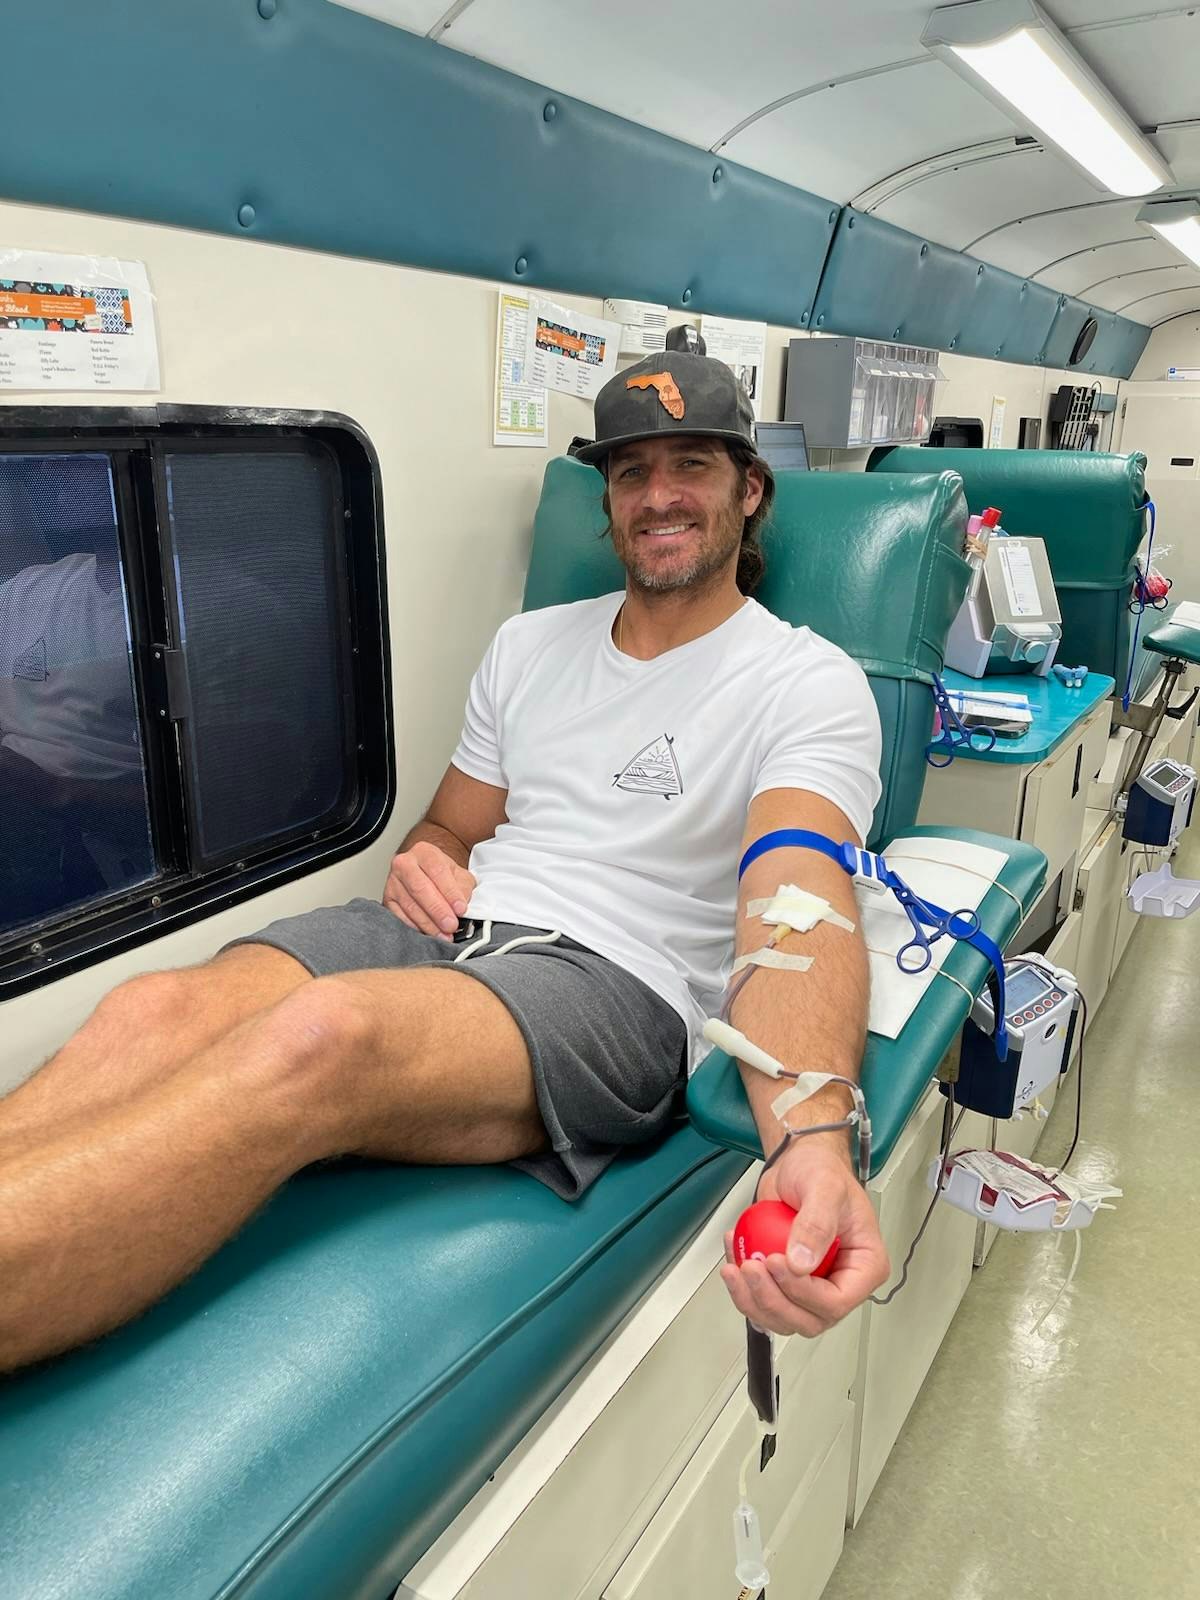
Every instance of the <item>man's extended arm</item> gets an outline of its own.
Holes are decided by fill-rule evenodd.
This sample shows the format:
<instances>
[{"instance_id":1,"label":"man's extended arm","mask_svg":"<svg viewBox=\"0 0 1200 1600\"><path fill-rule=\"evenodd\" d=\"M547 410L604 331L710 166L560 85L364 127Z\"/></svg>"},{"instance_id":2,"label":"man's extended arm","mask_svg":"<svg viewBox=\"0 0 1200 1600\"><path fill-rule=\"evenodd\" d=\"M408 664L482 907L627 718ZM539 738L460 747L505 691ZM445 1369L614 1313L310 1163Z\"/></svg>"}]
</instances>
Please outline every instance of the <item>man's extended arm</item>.
<instances>
[{"instance_id":1,"label":"man's extended arm","mask_svg":"<svg viewBox=\"0 0 1200 1600\"><path fill-rule=\"evenodd\" d=\"M798 1210L787 1257L722 1270L738 1308L760 1325L778 1332L818 1333L848 1313L887 1278L888 1263L869 1200L854 1176L849 1133L841 1131L798 1137L762 1181L759 1198L781 1198ZM814 959L808 972L758 968L732 1007L730 1022L792 1071L823 1070L857 1080L865 1040L868 992L867 957L861 934L821 921L810 933L788 935L777 948ZM749 900L772 897L781 884L793 883L828 901L833 909L856 924L858 917L851 881L837 864L812 850L785 848L766 853L750 866L739 888L737 954L744 954L766 943L772 929L745 911ZM751 805L744 845L778 828L808 828L840 842L855 835L840 809L820 796L802 790L778 789L759 794ZM770 1106L787 1085L742 1064L741 1071L766 1156L771 1154L785 1135ZM788 1113L792 1127L841 1121L852 1105L849 1090L832 1084ZM838 1235L843 1243L830 1280L813 1280L806 1274Z\"/></svg>"},{"instance_id":2,"label":"man's extended arm","mask_svg":"<svg viewBox=\"0 0 1200 1600\"><path fill-rule=\"evenodd\" d=\"M424 818L407 834L391 864L382 903L415 929L435 936L450 937L467 906L476 881L468 869L469 854L476 844L493 835L506 818L507 790L475 780L452 765L447 770Z\"/></svg>"}]
</instances>

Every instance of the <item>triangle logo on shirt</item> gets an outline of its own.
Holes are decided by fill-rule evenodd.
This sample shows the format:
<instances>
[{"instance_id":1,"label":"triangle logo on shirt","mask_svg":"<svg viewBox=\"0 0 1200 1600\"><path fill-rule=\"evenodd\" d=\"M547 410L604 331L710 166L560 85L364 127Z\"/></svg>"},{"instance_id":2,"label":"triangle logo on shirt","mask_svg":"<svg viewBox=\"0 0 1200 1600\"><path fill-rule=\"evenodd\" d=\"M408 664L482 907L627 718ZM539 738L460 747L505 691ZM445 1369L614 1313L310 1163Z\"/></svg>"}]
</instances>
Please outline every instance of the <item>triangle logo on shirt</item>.
<instances>
[{"instance_id":1,"label":"triangle logo on shirt","mask_svg":"<svg viewBox=\"0 0 1200 1600\"><path fill-rule=\"evenodd\" d=\"M614 785L630 792L657 794L668 800L674 795L683 795L682 779L673 748L673 738L665 733L639 751L613 779Z\"/></svg>"},{"instance_id":2,"label":"triangle logo on shirt","mask_svg":"<svg viewBox=\"0 0 1200 1600\"><path fill-rule=\"evenodd\" d=\"M13 666L13 676L35 682L45 681L48 676L46 661L46 646L43 637L16 659Z\"/></svg>"}]
</instances>

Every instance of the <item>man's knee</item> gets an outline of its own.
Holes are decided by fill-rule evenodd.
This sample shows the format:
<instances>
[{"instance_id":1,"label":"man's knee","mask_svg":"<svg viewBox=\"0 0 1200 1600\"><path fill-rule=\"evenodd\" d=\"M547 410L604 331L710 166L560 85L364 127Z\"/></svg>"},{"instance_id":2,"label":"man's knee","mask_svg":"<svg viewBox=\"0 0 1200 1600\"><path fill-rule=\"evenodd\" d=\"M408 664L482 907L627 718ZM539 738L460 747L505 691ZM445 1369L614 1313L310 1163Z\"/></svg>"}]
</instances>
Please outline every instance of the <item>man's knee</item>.
<instances>
[{"instance_id":1,"label":"man's knee","mask_svg":"<svg viewBox=\"0 0 1200 1600\"><path fill-rule=\"evenodd\" d=\"M93 1020L95 1024L126 1031L135 1038L183 1022L194 999L192 979L188 971L168 970L139 975L127 980L108 993L97 1007Z\"/></svg>"},{"instance_id":2,"label":"man's knee","mask_svg":"<svg viewBox=\"0 0 1200 1600\"><path fill-rule=\"evenodd\" d=\"M264 1016L263 1026L270 1052L285 1069L335 1083L342 1071L370 1053L379 1037L377 1010L367 995L343 976L313 979L284 998Z\"/></svg>"}]
</instances>

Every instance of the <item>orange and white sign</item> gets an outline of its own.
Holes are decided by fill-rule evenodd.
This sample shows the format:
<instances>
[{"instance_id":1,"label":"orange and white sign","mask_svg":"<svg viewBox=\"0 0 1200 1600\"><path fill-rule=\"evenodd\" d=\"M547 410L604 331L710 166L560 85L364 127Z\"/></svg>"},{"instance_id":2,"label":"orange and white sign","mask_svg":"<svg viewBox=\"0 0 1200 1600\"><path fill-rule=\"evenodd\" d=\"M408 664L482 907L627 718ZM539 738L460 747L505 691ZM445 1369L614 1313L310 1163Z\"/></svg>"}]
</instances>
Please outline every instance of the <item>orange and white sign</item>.
<instances>
[{"instance_id":1,"label":"orange and white sign","mask_svg":"<svg viewBox=\"0 0 1200 1600\"><path fill-rule=\"evenodd\" d=\"M0 390L156 390L160 387L153 301L144 264L132 261L0 248Z\"/></svg>"},{"instance_id":2,"label":"orange and white sign","mask_svg":"<svg viewBox=\"0 0 1200 1600\"><path fill-rule=\"evenodd\" d=\"M529 323L527 332L526 369L529 381L537 385L590 400L615 372L622 325L561 306L544 296L530 295Z\"/></svg>"}]
</instances>

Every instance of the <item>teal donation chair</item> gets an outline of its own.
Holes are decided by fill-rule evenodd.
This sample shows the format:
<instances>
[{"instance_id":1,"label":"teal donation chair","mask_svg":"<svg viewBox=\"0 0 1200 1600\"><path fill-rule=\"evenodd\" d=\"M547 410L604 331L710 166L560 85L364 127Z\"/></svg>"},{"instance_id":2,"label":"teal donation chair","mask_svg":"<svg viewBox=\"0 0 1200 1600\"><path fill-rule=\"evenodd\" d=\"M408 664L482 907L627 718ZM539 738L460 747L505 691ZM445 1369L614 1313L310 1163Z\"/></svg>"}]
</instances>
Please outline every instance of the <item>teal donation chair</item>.
<instances>
[{"instance_id":1,"label":"teal donation chair","mask_svg":"<svg viewBox=\"0 0 1200 1600\"><path fill-rule=\"evenodd\" d=\"M1001 509L1001 524L1009 534L1044 538L1061 612L1063 636L1056 660L1067 665L1082 664L1125 685L1135 623L1129 607L1135 575L1135 557L1147 531L1145 456L1049 450L957 449L901 446L874 450L867 467L870 474L925 473L949 469L961 475L970 512L977 513L992 505Z\"/></svg>"},{"instance_id":2,"label":"teal donation chair","mask_svg":"<svg viewBox=\"0 0 1200 1600\"><path fill-rule=\"evenodd\" d=\"M656 1144L624 1154L574 1206L512 1168L401 1168L350 1162L304 1171L189 1281L138 1321L90 1347L0 1383L0 1595L38 1600L383 1600L673 1260L740 1177L758 1146L735 1064L715 1053L691 1079L687 1120ZM919 475L781 474L762 601L792 623L807 623L852 653L868 672L885 727L884 782L873 842L939 831L914 828L931 725L929 679L966 579L959 552L966 512L959 476L937 471ZM622 586L622 572L602 531L601 482L595 471L565 457L549 463L536 524L525 607L582 599ZM876 1169L883 1164L968 1009L965 994L949 983L934 986L896 1041L870 1039L863 1074L876 1128ZM963 832L1008 853L1002 883L981 905L982 925L1003 945L1035 897L1044 878L1045 860L1028 846ZM985 981L983 958L960 945L947 968L975 993Z\"/></svg>"}]
</instances>

